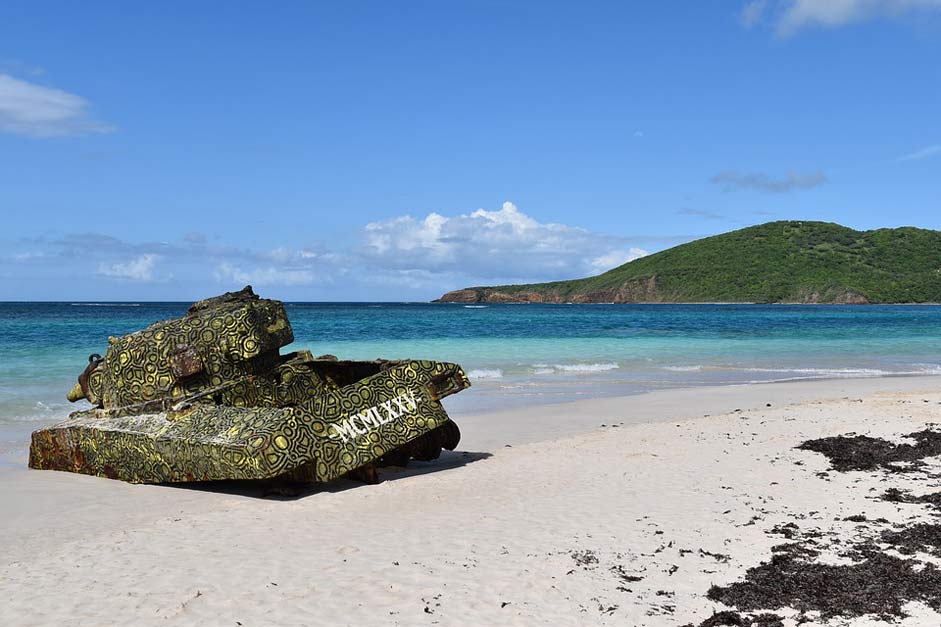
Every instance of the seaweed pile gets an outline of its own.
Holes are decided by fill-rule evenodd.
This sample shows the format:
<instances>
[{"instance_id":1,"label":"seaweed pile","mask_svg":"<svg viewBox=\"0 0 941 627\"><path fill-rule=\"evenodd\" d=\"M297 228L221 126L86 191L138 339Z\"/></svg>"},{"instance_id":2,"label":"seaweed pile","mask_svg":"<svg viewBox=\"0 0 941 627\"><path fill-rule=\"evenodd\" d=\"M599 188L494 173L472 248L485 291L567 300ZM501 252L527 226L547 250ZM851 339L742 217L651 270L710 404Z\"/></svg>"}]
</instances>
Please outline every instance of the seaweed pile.
<instances>
[{"instance_id":1,"label":"seaweed pile","mask_svg":"<svg viewBox=\"0 0 941 627\"><path fill-rule=\"evenodd\" d=\"M920 504L925 504L929 505L937 511L941 512L941 492L936 492L920 496L914 496L909 492L900 490L896 488L889 488L881 497L882 500L899 503Z\"/></svg>"},{"instance_id":2,"label":"seaweed pile","mask_svg":"<svg viewBox=\"0 0 941 627\"><path fill-rule=\"evenodd\" d=\"M772 548L772 558L747 570L742 580L723 586L712 586L706 597L738 611L721 611L700 623L698 627L734 626L755 627L783 626L783 619L774 612L797 613L797 622L838 618L850 619L867 615L891 622L905 616L904 605L916 600L941 613L941 571L929 558L941 558L941 524L930 522L912 522L884 528L888 521L881 518L872 520L860 514L845 518L842 522L854 523L862 539L845 545L836 539L828 544L817 531L802 532L796 524L779 525L770 531L790 540ZM941 431L927 429L904 436L913 443L895 443L882 439L859 435L832 437L806 441L798 449L817 452L827 457L833 470L838 472L859 471L911 474L913 480L938 479L929 466L929 458L941 456ZM880 496L882 500L900 503L927 505L927 516L937 517L941 511L941 491L916 497L911 492L892 488ZM838 563L823 562L817 559L827 549L841 557Z\"/></svg>"},{"instance_id":3,"label":"seaweed pile","mask_svg":"<svg viewBox=\"0 0 941 627\"><path fill-rule=\"evenodd\" d=\"M744 616L736 612L728 611L723 611L715 614L701 623L699 627L783 627L783 621L781 617L776 614L766 613L753 616Z\"/></svg>"},{"instance_id":4,"label":"seaweed pile","mask_svg":"<svg viewBox=\"0 0 941 627\"><path fill-rule=\"evenodd\" d=\"M791 608L803 613L817 612L820 619L827 620L836 617L855 617L872 614L884 619L903 616L902 606L909 601L920 601L941 612L941 572L932 565L923 566L915 560L903 559L872 549L863 561L846 565L838 565L814 562L815 552L802 551L800 546L775 547L772 559L748 570L744 580L724 587L715 586L706 594L710 599L743 610Z\"/></svg>"},{"instance_id":5,"label":"seaweed pile","mask_svg":"<svg viewBox=\"0 0 941 627\"><path fill-rule=\"evenodd\" d=\"M839 436L806 441L796 448L824 454L829 460L833 470L841 472L856 470L862 471L885 470L892 472L912 472L923 468L925 459L941 455L941 431L925 430L909 434L904 438L913 440L915 444L895 443L882 439L859 435L853 437Z\"/></svg>"}]
</instances>

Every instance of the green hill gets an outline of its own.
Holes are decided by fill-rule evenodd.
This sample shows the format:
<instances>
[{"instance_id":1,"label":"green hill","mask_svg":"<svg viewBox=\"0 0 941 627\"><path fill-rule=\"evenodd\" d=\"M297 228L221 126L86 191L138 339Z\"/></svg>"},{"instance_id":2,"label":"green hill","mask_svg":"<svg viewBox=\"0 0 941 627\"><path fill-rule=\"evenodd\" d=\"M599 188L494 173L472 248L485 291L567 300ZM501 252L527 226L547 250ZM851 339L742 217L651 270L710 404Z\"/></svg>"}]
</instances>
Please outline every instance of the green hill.
<instances>
[{"instance_id":1,"label":"green hill","mask_svg":"<svg viewBox=\"0 0 941 627\"><path fill-rule=\"evenodd\" d=\"M863 303L906 303L941 302L941 232L910 227L858 231L832 223L817 222L776 221L690 242L633 261L599 275L582 279L533 284L467 288L445 294L436 302L607 302L630 303L657 302Z\"/></svg>"}]
</instances>

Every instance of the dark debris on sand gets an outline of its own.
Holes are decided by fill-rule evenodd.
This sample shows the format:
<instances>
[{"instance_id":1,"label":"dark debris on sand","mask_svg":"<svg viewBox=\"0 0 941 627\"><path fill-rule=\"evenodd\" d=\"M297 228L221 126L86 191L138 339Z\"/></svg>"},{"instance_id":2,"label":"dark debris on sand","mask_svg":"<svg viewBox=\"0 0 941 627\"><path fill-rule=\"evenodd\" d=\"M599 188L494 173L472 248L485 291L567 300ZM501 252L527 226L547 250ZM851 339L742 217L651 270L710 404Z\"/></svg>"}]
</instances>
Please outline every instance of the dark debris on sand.
<instances>
[{"instance_id":1,"label":"dark debris on sand","mask_svg":"<svg viewBox=\"0 0 941 627\"><path fill-rule=\"evenodd\" d=\"M800 531L799 526L792 522L777 525L770 530L769 533L774 534L781 535L787 539L793 539L799 535Z\"/></svg>"},{"instance_id":2,"label":"dark debris on sand","mask_svg":"<svg viewBox=\"0 0 941 627\"><path fill-rule=\"evenodd\" d=\"M737 612L729 611L722 611L712 615L711 617L700 623L698 627L783 627L783 619L779 615L768 613L764 613L753 616L743 615ZM689 624L682 627L695 627L693 624Z\"/></svg>"},{"instance_id":3,"label":"dark debris on sand","mask_svg":"<svg viewBox=\"0 0 941 627\"><path fill-rule=\"evenodd\" d=\"M883 500L891 502L917 504L925 504L929 505L935 509L941 511L941 492L932 493L916 497L909 492L903 491L896 488L889 488L880 498Z\"/></svg>"},{"instance_id":4,"label":"dark debris on sand","mask_svg":"<svg viewBox=\"0 0 941 627\"><path fill-rule=\"evenodd\" d=\"M593 550L586 550L580 551L574 551L570 553L571 557L576 564L586 570L595 567L599 564L599 559Z\"/></svg>"},{"instance_id":5,"label":"dark debris on sand","mask_svg":"<svg viewBox=\"0 0 941 627\"><path fill-rule=\"evenodd\" d=\"M941 558L941 524L920 523L895 531L883 531L880 538L881 542L891 545L900 553L907 555L913 555L918 552L928 553ZM941 595L941 589L938 594Z\"/></svg>"},{"instance_id":6,"label":"dark debris on sand","mask_svg":"<svg viewBox=\"0 0 941 627\"><path fill-rule=\"evenodd\" d=\"M708 598L729 606L745 610L792 608L802 612L817 611L824 620L836 617L857 617L872 613L884 619L903 616L902 607L910 601L921 601L935 610L941 610L941 572L932 565L926 565L877 552L872 553L862 562L846 565L823 564L809 561L804 552L777 552L772 559L748 570L744 580L723 587L713 586L707 594Z\"/></svg>"},{"instance_id":7,"label":"dark debris on sand","mask_svg":"<svg viewBox=\"0 0 941 627\"><path fill-rule=\"evenodd\" d=\"M859 435L851 437L838 436L806 441L796 448L821 453L829 459L833 470L841 472L855 470L873 470L882 469L894 472L905 472L920 468L925 458L941 455L941 432L927 429L904 436L908 439L914 440L914 444L905 443L897 444L883 439Z\"/></svg>"},{"instance_id":8,"label":"dark debris on sand","mask_svg":"<svg viewBox=\"0 0 941 627\"><path fill-rule=\"evenodd\" d=\"M801 530L794 522L776 526L769 533L782 536L789 542L773 547L771 559L745 571L744 579L725 586L712 586L706 596L733 609L716 613L697 627L739 626L750 627L782 627L783 621L779 615L768 613L786 608L800 613L798 622L806 621L808 612L818 613L813 620L844 619L872 615L891 622L905 616L902 608L909 602L918 601L941 613L941 568L917 558L919 553L941 557L941 524L919 523L879 530L869 527L889 522L881 518L873 520L862 513L845 517L842 521L867 530L864 539L843 546L837 538L830 541L831 548L840 547L839 555L853 561L847 565L816 562L822 548L819 533ZM827 456L834 470L909 472L923 468L925 459L941 455L941 432L927 429L904 437L914 442L898 444L869 436L829 437L805 442L797 448L821 453ZM891 488L881 496L882 500L925 505L941 511L941 491L917 497L906 491Z\"/></svg>"}]
</instances>

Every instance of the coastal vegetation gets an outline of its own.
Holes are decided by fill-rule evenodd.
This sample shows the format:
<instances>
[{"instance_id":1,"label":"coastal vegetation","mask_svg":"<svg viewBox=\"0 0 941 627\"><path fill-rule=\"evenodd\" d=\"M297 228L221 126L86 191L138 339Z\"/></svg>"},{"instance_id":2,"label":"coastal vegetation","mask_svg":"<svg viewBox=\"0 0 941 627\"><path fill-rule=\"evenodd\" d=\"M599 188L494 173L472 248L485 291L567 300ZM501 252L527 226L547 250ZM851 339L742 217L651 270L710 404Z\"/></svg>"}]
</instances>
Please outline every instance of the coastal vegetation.
<instances>
[{"instance_id":1,"label":"coastal vegetation","mask_svg":"<svg viewBox=\"0 0 941 627\"><path fill-rule=\"evenodd\" d=\"M859 231L833 223L806 221L775 221L689 242L630 262L599 275L581 279L532 284L466 288L445 294L438 302L654 303L703 302L757 303L912 303L941 302L941 231L907 227Z\"/></svg>"}]
</instances>

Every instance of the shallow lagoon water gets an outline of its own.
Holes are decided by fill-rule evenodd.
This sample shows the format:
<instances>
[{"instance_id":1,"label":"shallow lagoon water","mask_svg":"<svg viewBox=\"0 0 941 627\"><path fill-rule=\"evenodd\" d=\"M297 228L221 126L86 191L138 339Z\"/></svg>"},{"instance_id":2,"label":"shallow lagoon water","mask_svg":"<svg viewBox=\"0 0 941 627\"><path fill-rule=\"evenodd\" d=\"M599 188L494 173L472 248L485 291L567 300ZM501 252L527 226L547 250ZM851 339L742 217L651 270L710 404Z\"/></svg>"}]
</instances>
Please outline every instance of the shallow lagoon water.
<instances>
[{"instance_id":1,"label":"shallow lagoon water","mask_svg":"<svg viewBox=\"0 0 941 627\"><path fill-rule=\"evenodd\" d=\"M463 412L572 400L588 396L632 394L659 388L783 380L941 373L941 306L648 305L478 305L410 303L288 303L288 311L295 333L296 342L284 350L310 349L315 355L328 353L349 359L400 358L412 357L461 362L470 375L475 387L448 400L450 411ZM55 421L76 408L63 398L93 352L105 353L108 336L133 332L155 321L183 315L189 303L0 303L0 441L22 444L30 429Z\"/></svg>"}]
</instances>

